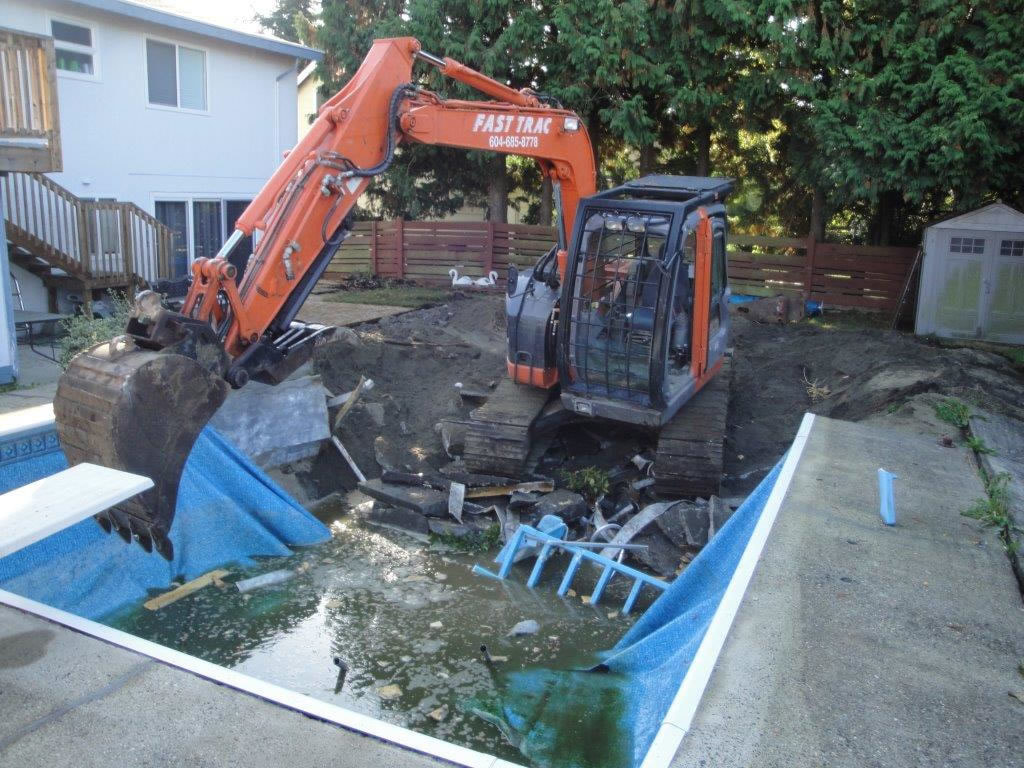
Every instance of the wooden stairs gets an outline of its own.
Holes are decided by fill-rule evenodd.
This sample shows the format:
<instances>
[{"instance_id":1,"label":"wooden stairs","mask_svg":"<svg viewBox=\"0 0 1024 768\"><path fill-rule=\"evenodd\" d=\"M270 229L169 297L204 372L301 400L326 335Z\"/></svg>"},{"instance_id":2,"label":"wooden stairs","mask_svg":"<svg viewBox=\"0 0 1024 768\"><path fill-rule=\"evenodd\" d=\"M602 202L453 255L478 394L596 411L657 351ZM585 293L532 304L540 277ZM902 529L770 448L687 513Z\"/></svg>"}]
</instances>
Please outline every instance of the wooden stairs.
<instances>
[{"instance_id":1,"label":"wooden stairs","mask_svg":"<svg viewBox=\"0 0 1024 768\"><path fill-rule=\"evenodd\" d=\"M92 201L79 198L44 175L31 173L10 173L0 177L0 190L4 198L5 230L11 262L39 277L50 290L51 306L55 301L58 287L81 292L84 304L91 304L93 291L114 288L131 290L150 281L168 276L172 234L171 230L134 204L115 201Z\"/></svg>"}]
</instances>

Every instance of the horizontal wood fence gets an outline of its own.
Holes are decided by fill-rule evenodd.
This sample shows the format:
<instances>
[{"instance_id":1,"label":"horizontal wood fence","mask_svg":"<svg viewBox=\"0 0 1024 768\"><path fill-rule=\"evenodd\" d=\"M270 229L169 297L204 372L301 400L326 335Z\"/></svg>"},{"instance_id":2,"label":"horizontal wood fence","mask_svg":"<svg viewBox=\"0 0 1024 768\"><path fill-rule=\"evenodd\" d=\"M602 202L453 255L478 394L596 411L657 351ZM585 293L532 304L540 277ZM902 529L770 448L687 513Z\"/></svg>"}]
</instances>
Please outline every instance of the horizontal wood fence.
<instances>
[{"instance_id":1,"label":"horizontal wood fence","mask_svg":"<svg viewBox=\"0 0 1024 768\"><path fill-rule=\"evenodd\" d=\"M325 279L338 278L354 273L373 274L381 277L402 278L424 283L450 283L449 269L456 269L460 275L477 279L495 271L502 286L509 265L530 266L552 247L555 238L554 229L549 227L473 221L412 222L399 220L386 222L358 222L325 273Z\"/></svg>"},{"instance_id":2,"label":"horizontal wood fence","mask_svg":"<svg viewBox=\"0 0 1024 768\"><path fill-rule=\"evenodd\" d=\"M555 243L555 229L547 227L474 221L458 222L387 222L359 222L326 271L325 279L339 279L352 274L373 274L381 277L402 278L428 284L450 284L449 269L475 279L494 271L498 273L498 285L503 287L508 265L531 266ZM728 249L729 278L733 293L764 296L785 295L806 297L833 306L894 311L917 249L912 247L864 246L817 242L810 238L778 238L731 234Z\"/></svg>"}]
</instances>

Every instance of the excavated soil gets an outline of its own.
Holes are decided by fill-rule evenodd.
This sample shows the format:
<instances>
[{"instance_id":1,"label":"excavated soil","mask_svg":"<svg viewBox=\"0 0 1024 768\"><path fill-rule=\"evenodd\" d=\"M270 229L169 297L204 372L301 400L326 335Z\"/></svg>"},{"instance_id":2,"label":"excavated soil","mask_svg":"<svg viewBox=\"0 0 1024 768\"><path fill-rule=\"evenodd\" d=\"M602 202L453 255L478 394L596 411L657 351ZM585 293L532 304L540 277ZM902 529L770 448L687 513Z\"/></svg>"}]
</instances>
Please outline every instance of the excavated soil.
<instances>
[{"instance_id":1,"label":"excavated soil","mask_svg":"<svg viewBox=\"0 0 1024 768\"><path fill-rule=\"evenodd\" d=\"M949 348L900 332L851 327L841 314L787 325L759 324L741 312L733 312L734 365L726 448L724 494L741 495L750 490L787 449L805 411L850 420L874 419L956 437L956 429L935 419L933 403L952 395L980 409L1024 418L1024 374L1002 355L973 348ZM347 331L317 351L316 366L332 393L353 390L361 374L375 383L345 418L337 433L367 477L379 476L383 464L396 468L439 467L448 462L435 426L441 420L466 416L475 404L460 397L458 386L486 393L504 374L504 328L503 295L455 295L444 305L397 315ZM311 467L295 469L312 499L355 484L355 478L335 450L324 451ZM618 430L589 427L574 445L589 456L581 461L608 466L627 460L636 446L635 439L620 440Z\"/></svg>"}]
</instances>

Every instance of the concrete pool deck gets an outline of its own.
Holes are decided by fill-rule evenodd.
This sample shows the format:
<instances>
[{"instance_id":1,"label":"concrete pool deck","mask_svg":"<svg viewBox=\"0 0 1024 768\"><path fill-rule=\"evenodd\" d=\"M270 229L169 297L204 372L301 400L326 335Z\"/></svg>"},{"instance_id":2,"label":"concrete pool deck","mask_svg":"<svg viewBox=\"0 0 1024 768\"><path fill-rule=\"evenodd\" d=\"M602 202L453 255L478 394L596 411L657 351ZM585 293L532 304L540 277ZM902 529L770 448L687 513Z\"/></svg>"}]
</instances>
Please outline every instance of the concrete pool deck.
<instances>
[{"instance_id":1,"label":"concrete pool deck","mask_svg":"<svg viewBox=\"0 0 1024 768\"><path fill-rule=\"evenodd\" d=\"M1024 704L1006 694L1024 691L1017 665L1024 659L1024 608L1007 559L993 532L959 514L984 492L967 448L943 448L928 438L883 427L815 418L777 518L694 717L672 766L915 766L920 765L1017 766L1024 751ZM63 766L183 765L263 765L418 766L451 764L261 699L245 692L157 661L11 607L0 605L0 764ZM876 471L880 466L896 473L897 527L887 529L879 519ZM511 764L465 750L459 763L497 768ZM647 766L668 765L673 750L652 750Z\"/></svg>"},{"instance_id":2,"label":"concrete pool deck","mask_svg":"<svg viewBox=\"0 0 1024 768\"><path fill-rule=\"evenodd\" d=\"M82 766L210 766L245 765L254 768L302 765L397 768L448 764L267 702L7 606L0 606L0 765L78 768Z\"/></svg>"},{"instance_id":3,"label":"concrete pool deck","mask_svg":"<svg viewBox=\"0 0 1024 768\"><path fill-rule=\"evenodd\" d=\"M970 453L965 447L943 448L931 438L886 428L817 417L803 456L693 722L671 766L922 766L1019 766L1024 758L1024 703L1008 693L1024 694L1024 679L1017 667L1024 659L1024 606L1007 558L994 532L959 514L985 493ZM895 473L897 526L889 529L880 522L876 472L879 466Z\"/></svg>"}]
</instances>

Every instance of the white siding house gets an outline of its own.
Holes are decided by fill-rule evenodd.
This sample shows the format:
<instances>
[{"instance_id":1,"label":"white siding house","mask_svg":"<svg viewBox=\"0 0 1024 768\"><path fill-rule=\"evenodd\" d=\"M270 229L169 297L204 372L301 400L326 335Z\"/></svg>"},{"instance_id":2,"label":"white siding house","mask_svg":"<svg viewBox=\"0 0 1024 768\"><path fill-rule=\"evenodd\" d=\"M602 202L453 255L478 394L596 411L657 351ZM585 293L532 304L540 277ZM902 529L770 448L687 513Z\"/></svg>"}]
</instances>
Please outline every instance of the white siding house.
<instances>
[{"instance_id":1,"label":"white siding house","mask_svg":"<svg viewBox=\"0 0 1024 768\"><path fill-rule=\"evenodd\" d=\"M933 224L926 228L923 237L923 256L915 330L917 334L934 334L942 337L976 339L1024 345L1024 214L1002 203L994 203L976 210Z\"/></svg>"},{"instance_id":2,"label":"white siding house","mask_svg":"<svg viewBox=\"0 0 1024 768\"><path fill-rule=\"evenodd\" d=\"M308 61L323 58L318 51L274 38L220 27L122 0L2 0L0 26L55 37L64 170L48 176L79 198L132 202L176 231L173 264L175 273L184 273L191 258L214 255L242 208L253 198L297 139L297 73ZM26 308L46 310L47 294L39 278L15 267Z\"/></svg>"}]
</instances>

